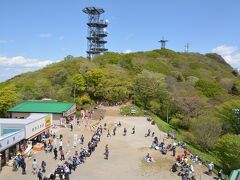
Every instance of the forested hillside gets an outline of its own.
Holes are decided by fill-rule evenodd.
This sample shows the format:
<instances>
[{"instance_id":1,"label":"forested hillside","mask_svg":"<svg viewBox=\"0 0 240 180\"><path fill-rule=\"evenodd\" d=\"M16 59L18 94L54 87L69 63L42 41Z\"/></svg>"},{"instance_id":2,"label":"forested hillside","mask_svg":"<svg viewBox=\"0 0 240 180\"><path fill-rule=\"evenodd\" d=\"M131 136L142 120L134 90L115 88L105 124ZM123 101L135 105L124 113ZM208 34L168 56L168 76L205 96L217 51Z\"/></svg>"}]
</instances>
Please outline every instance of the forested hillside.
<instances>
[{"instance_id":1,"label":"forested hillside","mask_svg":"<svg viewBox=\"0 0 240 180\"><path fill-rule=\"evenodd\" d=\"M92 62L84 58L76 58L69 56L64 61L50 65L38 71L22 74L0 84L0 103L1 115L4 116L7 109L16 103L23 100L49 98L61 101L74 101L74 93L77 104L83 108L87 108L97 102L105 102L109 104L114 104L123 102L131 99L138 106L152 112L168 123L173 127L183 132L184 140L195 145L201 150L214 152L214 154L221 154L223 150L228 152L218 157L226 171L239 167L240 163L240 139L239 135L240 131L240 78L237 71L230 67L221 56L216 54L180 53L165 49L146 52L138 52L129 54L107 53L94 59Z\"/></svg>"}]
</instances>

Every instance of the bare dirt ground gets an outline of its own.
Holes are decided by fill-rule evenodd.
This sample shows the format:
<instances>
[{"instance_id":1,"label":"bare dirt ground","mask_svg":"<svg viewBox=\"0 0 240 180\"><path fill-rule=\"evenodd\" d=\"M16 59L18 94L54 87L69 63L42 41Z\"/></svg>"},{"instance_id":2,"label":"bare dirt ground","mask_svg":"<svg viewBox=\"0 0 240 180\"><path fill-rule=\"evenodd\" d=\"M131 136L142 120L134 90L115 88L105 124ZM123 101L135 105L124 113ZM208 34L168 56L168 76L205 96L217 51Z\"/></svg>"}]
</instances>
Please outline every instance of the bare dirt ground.
<instances>
[{"instance_id":1,"label":"bare dirt ground","mask_svg":"<svg viewBox=\"0 0 240 180\"><path fill-rule=\"evenodd\" d=\"M75 172L70 175L70 180L77 180L81 179L86 180L146 180L173 180L182 179L180 177L170 171L171 166L175 162L175 158L171 156L171 151L166 155L161 155L159 151L152 150L148 147L152 144L153 137L143 137L149 128L154 131L156 136L161 140L167 135L159 130L156 125L152 125L147 121L145 117L122 117L119 112L119 107L100 107L105 112L105 116L103 120L84 120L78 128L74 123L74 129L72 133L68 128L60 128L56 130L57 135L63 134L63 140L64 142L63 147L67 153L66 157L73 155L75 149L79 151L81 147L87 147L87 144L96 128L101 124L102 126L107 122L107 129L109 129L112 135L112 130L116 123L120 122L121 120L122 126L117 128L116 136L107 137L107 130L105 130L95 151L86 161L86 163L79 165ZM21 169L16 172L12 172L10 167L4 167L3 171L0 174L0 179L3 180L13 179L24 180L32 180L37 179L37 175L32 175L31 168L32 160L27 160L27 175L21 175ZM47 163L47 171L45 175L52 173L57 165L64 162L53 160L53 154L45 153L43 151L37 153L34 158L36 158L39 163L44 159ZM193 164L198 179L208 180L213 178L206 175L202 172L207 171L206 167L195 164ZM79 138L82 133L85 137L84 145L78 144L76 148L72 147L74 134L76 134ZM146 163L142 160L147 153L149 153L157 161L153 163ZM103 155L106 143L109 147L109 160L105 160ZM123 128L126 127L128 131L126 136L123 136ZM136 134L131 134L134 125L136 130Z\"/></svg>"},{"instance_id":2,"label":"bare dirt ground","mask_svg":"<svg viewBox=\"0 0 240 180\"><path fill-rule=\"evenodd\" d=\"M85 164L80 167L71 175L71 179L75 180L80 179L95 180L93 179L104 180L108 179L111 180L120 180L124 179L129 180L148 180L171 179L173 180L182 178L180 177L170 171L171 166L175 162L175 158L171 156L171 151L166 155L161 155L159 151L152 150L148 147L152 144L153 137L143 137L149 128L154 131L156 136L161 140L167 135L160 131L157 127L150 124L145 117L122 117L119 112L119 107L103 107L106 111L105 117L100 124L107 123L107 129L112 130L115 124L121 120L122 126L117 128L116 136L107 137L107 132L104 133L99 144L99 145L93 155L89 158ZM194 164L194 167L196 171L197 179L214 179L202 173L207 170L206 167ZM144 163L143 158L148 153L157 161L153 163ZM108 144L110 153L108 161L103 158L104 149L106 144ZM128 131L126 136L123 136L123 128L126 127ZM136 134L131 134L132 130L131 129L135 126L136 130Z\"/></svg>"}]
</instances>

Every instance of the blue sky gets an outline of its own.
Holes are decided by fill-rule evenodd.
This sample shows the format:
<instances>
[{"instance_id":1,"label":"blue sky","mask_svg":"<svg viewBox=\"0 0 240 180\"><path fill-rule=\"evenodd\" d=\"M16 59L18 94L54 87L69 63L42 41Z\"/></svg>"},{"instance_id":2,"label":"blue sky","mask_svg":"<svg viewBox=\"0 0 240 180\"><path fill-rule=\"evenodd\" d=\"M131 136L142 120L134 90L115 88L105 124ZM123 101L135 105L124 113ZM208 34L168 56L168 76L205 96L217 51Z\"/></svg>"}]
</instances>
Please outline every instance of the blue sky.
<instances>
[{"instance_id":1,"label":"blue sky","mask_svg":"<svg viewBox=\"0 0 240 180\"><path fill-rule=\"evenodd\" d=\"M203 53L210 52L215 52L221 54L234 68L240 68L240 43L239 39L240 35L240 27L239 23L240 13L240 0L141 0L34 0L0 0L0 81L5 80L15 75L20 73L37 69L42 67L52 62L60 60L70 54L74 56L86 56L85 52L87 43L86 39L87 29L86 25L87 17L81 10L87 6L103 7L106 11L102 17L109 20L109 25L108 29L109 34L107 48L111 51L123 52L138 51L145 51L160 48L158 41L162 36L166 37L169 41L167 48L177 51L183 51L185 43L190 43L190 51Z\"/></svg>"}]
</instances>

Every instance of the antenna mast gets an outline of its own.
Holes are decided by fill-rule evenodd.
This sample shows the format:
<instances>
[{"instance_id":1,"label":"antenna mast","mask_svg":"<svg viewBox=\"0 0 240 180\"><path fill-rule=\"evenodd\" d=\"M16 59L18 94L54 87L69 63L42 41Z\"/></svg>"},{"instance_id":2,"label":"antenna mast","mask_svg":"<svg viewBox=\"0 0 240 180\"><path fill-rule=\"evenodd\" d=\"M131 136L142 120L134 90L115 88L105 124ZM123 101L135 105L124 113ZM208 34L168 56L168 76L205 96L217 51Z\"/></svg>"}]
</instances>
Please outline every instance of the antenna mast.
<instances>
[{"instance_id":1,"label":"antenna mast","mask_svg":"<svg viewBox=\"0 0 240 180\"><path fill-rule=\"evenodd\" d=\"M189 52L190 44L188 42L185 46L185 52L188 53Z\"/></svg>"},{"instance_id":2,"label":"antenna mast","mask_svg":"<svg viewBox=\"0 0 240 180\"><path fill-rule=\"evenodd\" d=\"M166 42L168 42L168 40L165 40L163 36L162 38L163 39L159 41L161 44L161 49L165 49L166 46Z\"/></svg>"}]
</instances>

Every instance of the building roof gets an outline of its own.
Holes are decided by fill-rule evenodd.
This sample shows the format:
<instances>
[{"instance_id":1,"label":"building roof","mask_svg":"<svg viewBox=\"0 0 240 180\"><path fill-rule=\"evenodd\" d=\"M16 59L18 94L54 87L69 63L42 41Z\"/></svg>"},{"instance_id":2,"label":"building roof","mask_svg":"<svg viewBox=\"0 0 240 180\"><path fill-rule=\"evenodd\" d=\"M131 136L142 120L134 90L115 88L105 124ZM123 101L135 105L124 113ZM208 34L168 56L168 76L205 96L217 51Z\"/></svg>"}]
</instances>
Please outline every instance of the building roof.
<instances>
[{"instance_id":1,"label":"building roof","mask_svg":"<svg viewBox=\"0 0 240 180\"><path fill-rule=\"evenodd\" d=\"M76 103L68 102L58 102L40 101L25 101L8 110L8 112L21 112L38 113L62 113L67 111Z\"/></svg>"},{"instance_id":2,"label":"building roof","mask_svg":"<svg viewBox=\"0 0 240 180\"><path fill-rule=\"evenodd\" d=\"M42 118L47 116L49 114L45 114L35 113L33 114L29 114L31 115L26 118L26 119L10 118L0 118L0 124L23 124L23 125L31 123Z\"/></svg>"}]
</instances>

